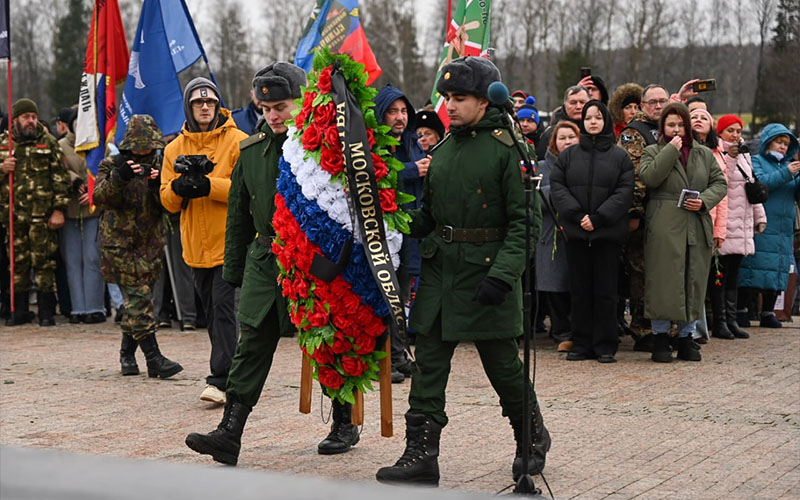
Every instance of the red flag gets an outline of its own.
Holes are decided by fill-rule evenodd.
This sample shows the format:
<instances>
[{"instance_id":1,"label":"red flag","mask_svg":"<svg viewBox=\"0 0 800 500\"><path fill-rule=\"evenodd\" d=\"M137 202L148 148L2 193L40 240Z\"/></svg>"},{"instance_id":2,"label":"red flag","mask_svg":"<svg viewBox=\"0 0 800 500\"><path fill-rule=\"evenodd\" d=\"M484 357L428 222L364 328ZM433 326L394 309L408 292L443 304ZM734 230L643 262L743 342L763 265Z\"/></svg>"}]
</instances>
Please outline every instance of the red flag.
<instances>
[{"instance_id":1,"label":"red flag","mask_svg":"<svg viewBox=\"0 0 800 500\"><path fill-rule=\"evenodd\" d=\"M125 81L128 71L129 53L117 0L96 0L88 40L87 49L80 90L78 116L75 132L76 136L76 151L85 153L90 174L88 184L88 191L91 197L99 163L105 157L106 143L113 139L117 116L116 85Z\"/></svg>"}]
</instances>

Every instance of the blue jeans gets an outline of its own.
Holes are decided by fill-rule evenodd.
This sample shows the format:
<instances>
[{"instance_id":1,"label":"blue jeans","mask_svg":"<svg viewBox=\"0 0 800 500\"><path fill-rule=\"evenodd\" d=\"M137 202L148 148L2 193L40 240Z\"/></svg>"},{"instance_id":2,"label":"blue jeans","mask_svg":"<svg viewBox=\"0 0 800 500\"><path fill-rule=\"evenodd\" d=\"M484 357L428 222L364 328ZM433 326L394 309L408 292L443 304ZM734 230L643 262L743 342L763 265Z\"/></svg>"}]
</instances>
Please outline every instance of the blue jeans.
<instances>
[{"instance_id":1,"label":"blue jeans","mask_svg":"<svg viewBox=\"0 0 800 500\"><path fill-rule=\"evenodd\" d=\"M677 321L678 331L678 338L689 337L697 330L697 320L688 322L682 321ZM665 334L669 332L671 325L671 320L651 320L652 334Z\"/></svg>"},{"instance_id":2,"label":"blue jeans","mask_svg":"<svg viewBox=\"0 0 800 500\"><path fill-rule=\"evenodd\" d=\"M124 304L124 298L122 292L120 288L117 284L111 283L107 283L110 299L111 305L115 310L119 310Z\"/></svg>"},{"instance_id":3,"label":"blue jeans","mask_svg":"<svg viewBox=\"0 0 800 500\"><path fill-rule=\"evenodd\" d=\"M67 219L60 233L61 238L60 247L61 256L65 266L72 305L72 314L87 314L105 311L104 300L104 284L100 268L100 252L97 237L99 218L93 217L82 219Z\"/></svg>"}]
</instances>

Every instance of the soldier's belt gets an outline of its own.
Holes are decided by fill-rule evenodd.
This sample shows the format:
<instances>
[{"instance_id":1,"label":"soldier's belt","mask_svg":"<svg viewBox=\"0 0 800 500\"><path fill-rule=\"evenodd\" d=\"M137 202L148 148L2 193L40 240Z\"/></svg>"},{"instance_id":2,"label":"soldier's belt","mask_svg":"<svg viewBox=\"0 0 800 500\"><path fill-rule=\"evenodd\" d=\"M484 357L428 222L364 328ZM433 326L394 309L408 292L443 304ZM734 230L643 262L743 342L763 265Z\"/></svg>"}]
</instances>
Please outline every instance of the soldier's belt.
<instances>
[{"instance_id":1,"label":"soldier's belt","mask_svg":"<svg viewBox=\"0 0 800 500\"><path fill-rule=\"evenodd\" d=\"M272 243L272 237L270 236L265 235L257 233L255 239L258 243L265 247L269 249L271 249Z\"/></svg>"},{"instance_id":2,"label":"soldier's belt","mask_svg":"<svg viewBox=\"0 0 800 500\"><path fill-rule=\"evenodd\" d=\"M447 243L454 242L469 242L478 243L496 241L500 241L504 239L506 234L506 228L457 228L447 225L436 225L435 233L441 237L443 241Z\"/></svg>"}]
</instances>

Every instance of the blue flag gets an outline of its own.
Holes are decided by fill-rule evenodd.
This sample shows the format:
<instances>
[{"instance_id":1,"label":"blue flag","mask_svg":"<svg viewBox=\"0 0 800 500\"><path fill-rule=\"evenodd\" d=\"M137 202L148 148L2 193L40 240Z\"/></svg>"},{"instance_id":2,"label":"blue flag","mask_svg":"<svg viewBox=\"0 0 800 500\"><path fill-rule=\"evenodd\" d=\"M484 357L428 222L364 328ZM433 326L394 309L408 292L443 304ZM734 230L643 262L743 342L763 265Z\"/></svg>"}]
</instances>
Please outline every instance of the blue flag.
<instances>
[{"instance_id":1,"label":"blue flag","mask_svg":"<svg viewBox=\"0 0 800 500\"><path fill-rule=\"evenodd\" d=\"M10 45L9 12L9 0L0 0L0 59L10 59Z\"/></svg>"},{"instance_id":2,"label":"blue flag","mask_svg":"<svg viewBox=\"0 0 800 500\"><path fill-rule=\"evenodd\" d=\"M164 135L176 134L180 131L185 118L183 106L182 90L178 74L193 64L201 57L206 57L184 0L145 0L142 9L130 57L128 73L117 120L116 143L121 141L130 117L135 114L148 114L152 116Z\"/></svg>"}]
</instances>

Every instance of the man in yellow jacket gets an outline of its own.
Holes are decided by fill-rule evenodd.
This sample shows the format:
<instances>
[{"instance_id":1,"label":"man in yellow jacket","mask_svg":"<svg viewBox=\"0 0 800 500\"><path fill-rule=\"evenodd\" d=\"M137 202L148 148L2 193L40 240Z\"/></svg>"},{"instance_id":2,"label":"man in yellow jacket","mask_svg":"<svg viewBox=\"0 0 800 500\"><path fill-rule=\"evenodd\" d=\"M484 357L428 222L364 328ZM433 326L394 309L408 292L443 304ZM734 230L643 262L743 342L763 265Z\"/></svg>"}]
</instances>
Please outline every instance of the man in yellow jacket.
<instances>
[{"instance_id":1,"label":"man in yellow jacket","mask_svg":"<svg viewBox=\"0 0 800 500\"><path fill-rule=\"evenodd\" d=\"M237 128L228 110L220 106L219 92L215 84L204 78L194 78L184 89L184 108L186 119L181 134L165 148L160 190L161 202L165 209L174 213L180 212L181 239L183 247L183 258L192 269L194 285L201 299L207 320L211 347L210 365L211 373L206 379L207 384L200 399L224 405L226 383L237 341L234 301L235 288L223 280L222 275L228 195L231 184L231 174L239 156L239 143L249 136ZM176 173L176 159L179 165L196 167L201 173ZM215 165L207 164L204 172L202 155ZM186 159L183 155L197 155L202 158Z\"/></svg>"}]
</instances>

